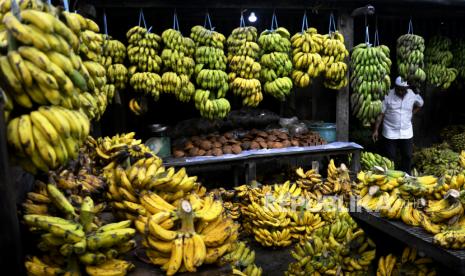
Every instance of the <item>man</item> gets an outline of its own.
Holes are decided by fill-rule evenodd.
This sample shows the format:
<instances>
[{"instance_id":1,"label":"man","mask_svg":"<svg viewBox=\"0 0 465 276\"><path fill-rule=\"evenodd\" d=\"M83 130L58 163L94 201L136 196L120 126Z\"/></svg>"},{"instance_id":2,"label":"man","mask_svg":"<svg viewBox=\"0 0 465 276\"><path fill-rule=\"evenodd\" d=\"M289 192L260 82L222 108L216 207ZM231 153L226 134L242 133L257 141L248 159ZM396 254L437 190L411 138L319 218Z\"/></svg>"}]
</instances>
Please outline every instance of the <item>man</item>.
<instances>
[{"instance_id":1,"label":"man","mask_svg":"<svg viewBox=\"0 0 465 276\"><path fill-rule=\"evenodd\" d=\"M383 121L383 128L382 135L384 138L386 157L392 160L396 160L396 150L399 149L401 156L401 163L399 169L410 174L413 145L413 138L412 115L416 113L422 107L424 102L420 95L414 93L409 87L408 83L399 76L395 81L395 88L390 90L383 102L381 114L378 116L372 136L375 143L378 139L378 129Z\"/></svg>"}]
</instances>

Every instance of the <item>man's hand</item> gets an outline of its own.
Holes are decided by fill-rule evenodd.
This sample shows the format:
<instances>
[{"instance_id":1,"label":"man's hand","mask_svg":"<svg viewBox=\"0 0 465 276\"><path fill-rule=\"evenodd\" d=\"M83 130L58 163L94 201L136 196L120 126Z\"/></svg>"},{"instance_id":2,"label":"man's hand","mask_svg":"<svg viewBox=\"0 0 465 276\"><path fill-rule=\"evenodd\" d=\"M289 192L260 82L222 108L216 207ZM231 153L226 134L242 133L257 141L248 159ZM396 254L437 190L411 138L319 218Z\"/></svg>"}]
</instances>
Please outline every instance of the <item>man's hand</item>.
<instances>
[{"instance_id":1,"label":"man's hand","mask_svg":"<svg viewBox=\"0 0 465 276\"><path fill-rule=\"evenodd\" d=\"M377 129L373 131L372 136L373 142L377 142L378 140L378 135L379 137L378 131Z\"/></svg>"}]
</instances>

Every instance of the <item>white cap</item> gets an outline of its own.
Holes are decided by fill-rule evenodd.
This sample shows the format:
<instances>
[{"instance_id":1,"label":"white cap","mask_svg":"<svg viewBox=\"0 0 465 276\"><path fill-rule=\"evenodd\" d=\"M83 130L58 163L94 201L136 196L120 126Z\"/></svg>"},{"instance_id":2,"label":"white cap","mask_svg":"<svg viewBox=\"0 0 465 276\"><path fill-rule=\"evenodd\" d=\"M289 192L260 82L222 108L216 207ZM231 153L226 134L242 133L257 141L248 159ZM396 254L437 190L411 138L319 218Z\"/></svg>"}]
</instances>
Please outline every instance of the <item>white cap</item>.
<instances>
[{"instance_id":1,"label":"white cap","mask_svg":"<svg viewBox=\"0 0 465 276\"><path fill-rule=\"evenodd\" d=\"M403 79L401 78L403 77L398 76L395 81L395 85L399 87L401 87L408 88L409 86L409 84Z\"/></svg>"}]
</instances>

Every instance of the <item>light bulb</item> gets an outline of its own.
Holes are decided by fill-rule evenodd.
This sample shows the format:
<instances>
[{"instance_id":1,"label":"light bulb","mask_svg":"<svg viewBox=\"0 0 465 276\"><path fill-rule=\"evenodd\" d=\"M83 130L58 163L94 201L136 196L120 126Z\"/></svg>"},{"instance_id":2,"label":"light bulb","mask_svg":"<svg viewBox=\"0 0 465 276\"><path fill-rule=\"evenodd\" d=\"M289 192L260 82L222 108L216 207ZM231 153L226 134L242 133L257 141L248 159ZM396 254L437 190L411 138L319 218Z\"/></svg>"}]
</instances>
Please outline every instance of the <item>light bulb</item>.
<instances>
[{"instance_id":1,"label":"light bulb","mask_svg":"<svg viewBox=\"0 0 465 276\"><path fill-rule=\"evenodd\" d=\"M252 23L257 21L257 18L254 12L251 12L248 18L249 22L253 22Z\"/></svg>"}]
</instances>

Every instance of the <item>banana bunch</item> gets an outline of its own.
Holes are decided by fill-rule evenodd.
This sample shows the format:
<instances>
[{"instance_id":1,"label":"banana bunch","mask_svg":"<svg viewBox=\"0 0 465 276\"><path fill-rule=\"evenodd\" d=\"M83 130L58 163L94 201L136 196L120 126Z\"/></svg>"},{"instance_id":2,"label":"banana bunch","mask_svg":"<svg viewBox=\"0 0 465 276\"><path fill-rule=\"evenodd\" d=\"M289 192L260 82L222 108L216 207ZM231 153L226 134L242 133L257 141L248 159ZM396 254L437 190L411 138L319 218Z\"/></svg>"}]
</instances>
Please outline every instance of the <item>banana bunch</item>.
<instances>
[{"instance_id":1,"label":"banana bunch","mask_svg":"<svg viewBox=\"0 0 465 276\"><path fill-rule=\"evenodd\" d=\"M13 111L13 107L14 108L12 99L8 97L6 93L2 90L1 91L0 97L2 97L4 102L4 114L3 114L5 122L8 122L10 118L11 112Z\"/></svg>"},{"instance_id":2,"label":"banana bunch","mask_svg":"<svg viewBox=\"0 0 465 276\"><path fill-rule=\"evenodd\" d=\"M457 76L458 70L454 68L449 68L452 62L453 58L452 52L450 51L450 47L452 43L450 39L446 37L440 36L435 36L429 40L424 52L426 65L425 67L427 82L437 87L441 87L442 89L446 89L450 87L450 86Z\"/></svg>"},{"instance_id":3,"label":"banana bunch","mask_svg":"<svg viewBox=\"0 0 465 276\"><path fill-rule=\"evenodd\" d=\"M301 210L303 211L291 212L289 214L291 221L289 227L295 239L300 239L300 241L304 241L311 237L312 233L317 229L325 225L325 221L323 221L319 214L314 212L316 210Z\"/></svg>"},{"instance_id":4,"label":"banana bunch","mask_svg":"<svg viewBox=\"0 0 465 276\"><path fill-rule=\"evenodd\" d=\"M395 166L394 167L394 162L390 160L387 158L375 153L369 152L362 152L361 155L361 160L362 170L368 170L372 169L376 166L382 167L388 169L393 170Z\"/></svg>"},{"instance_id":5,"label":"banana bunch","mask_svg":"<svg viewBox=\"0 0 465 276\"><path fill-rule=\"evenodd\" d=\"M404 179L403 183L399 186L399 190L403 197L407 199L410 197L416 198L435 199L441 199L450 189L454 189L463 186L463 174L460 175L460 177L455 176L453 177L449 176L445 176L442 181L435 177L430 175L415 177Z\"/></svg>"},{"instance_id":6,"label":"banana bunch","mask_svg":"<svg viewBox=\"0 0 465 276\"><path fill-rule=\"evenodd\" d=\"M390 68L392 63L389 57L390 51L388 47L384 45L380 45L375 47L372 47L364 43L358 45L353 49L351 57L351 86L353 90L351 97L351 104L352 112L366 127L374 123L382 108L382 101L389 92L390 88Z\"/></svg>"},{"instance_id":7,"label":"banana bunch","mask_svg":"<svg viewBox=\"0 0 465 276\"><path fill-rule=\"evenodd\" d=\"M115 88L120 90L124 90L126 86L128 79L128 71L126 67L122 64L112 64L107 67L107 73L108 83L115 85Z\"/></svg>"},{"instance_id":8,"label":"banana bunch","mask_svg":"<svg viewBox=\"0 0 465 276\"><path fill-rule=\"evenodd\" d=\"M441 232L433 233L435 235L433 239L433 243L446 248L459 249L463 249L465 246L465 232L463 231L464 227L465 220L462 216L459 221L451 226L444 228Z\"/></svg>"},{"instance_id":9,"label":"banana bunch","mask_svg":"<svg viewBox=\"0 0 465 276\"><path fill-rule=\"evenodd\" d=\"M255 258L255 251L251 249L247 246L245 242L239 241L232 245L228 253L224 255L221 259L221 263L228 263L232 265L233 269L238 271L237 275L243 275L250 276L248 275L258 276L262 276L262 268L257 266L254 264Z\"/></svg>"},{"instance_id":10,"label":"banana bunch","mask_svg":"<svg viewBox=\"0 0 465 276\"><path fill-rule=\"evenodd\" d=\"M195 50L195 44L191 38L183 37L180 32L173 29L168 29L162 33L162 39L165 45L165 47L161 54L161 56L164 65L167 71L162 76L162 84L163 92L175 94L178 100L185 102L189 102L195 92L194 84L190 82L190 78L194 72L195 64L193 57Z\"/></svg>"},{"instance_id":11,"label":"banana bunch","mask_svg":"<svg viewBox=\"0 0 465 276\"><path fill-rule=\"evenodd\" d=\"M231 108L230 104L228 100L224 98L215 98L212 96L210 96L214 94L208 90L197 89L194 98L195 106L200 112L201 116L212 120L218 118L225 118L229 112Z\"/></svg>"},{"instance_id":12,"label":"banana bunch","mask_svg":"<svg viewBox=\"0 0 465 276\"><path fill-rule=\"evenodd\" d=\"M414 152L413 157L413 161L416 169L424 174L429 175L434 175L439 176L447 174L452 175L458 174L464 170L460 164L460 154L451 150L449 145L447 143L443 143L424 148Z\"/></svg>"},{"instance_id":13,"label":"banana bunch","mask_svg":"<svg viewBox=\"0 0 465 276\"><path fill-rule=\"evenodd\" d=\"M328 88L337 90L347 86L348 82L347 76L348 68L347 64L343 61L349 56L349 53L345 46L344 42L344 38L342 34L337 31L324 35L324 39L323 46L321 54L322 56L322 60L325 65L325 78L324 85Z\"/></svg>"},{"instance_id":14,"label":"banana bunch","mask_svg":"<svg viewBox=\"0 0 465 276\"><path fill-rule=\"evenodd\" d=\"M37 173L39 170L45 172L66 164L68 160L77 158L80 146L85 140L89 133L90 125L88 118L82 112L71 110L56 106L41 106L38 110L33 111L29 114L25 114L10 120L7 126L7 141L14 153L14 159L26 170L32 173Z\"/></svg>"},{"instance_id":15,"label":"banana bunch","mask_svg":"<svg viewBox=\"0 0 465 276\"><path fill-rule=\"evenodd\" d=\"M120 64L124 63L126 56L126 47L121 41L114 39L113 39L109 36L105 35L101 35L103 36L103 51L102 64L104 64L106 68L107 67L112 64Z\"/></svg>"},{"instance_id":16,"label":"banana bunch","mask_svg":"<svg viewBox=\"0 0 465 276\"><path fill-rule=\"evenodd\" d=\"M128 41L127 52L127 56L131 65L135 67L134 71L140 72L144 72L157 73L161 71L162 61L158 53L161 48L162 38L156 34L150 32L146 29L139 26L135 26L129 30L126 34ZM131 72L133 70L128 70Z\"/></svg>"},{"instance_id":17,"label":"banana bunch","mask_svg":"<svg viewBox=\"0 0 465 276\"><path fill-rule=\"evenodd\" d=\"M238 220L241 216L241 212L240 205L237 203L227 201L224 202L224 207L227 214L230 217L234 220Z\"/></svg>"},{"instance_id":18,"label":"banana bunch","mask_svg":"<svg viewBox=\"0 0 465 276\"><path fill-rule=\"evenodd\" d=\"M289 95L292 88L292 80L288 77L292 71L292 62L290 58L291 47L290 34L285 28L280 27L272 31L263 31L258 39L259 44L262 49L262 55L260 59L260 63L262 68L261 73L261 79L264 83L264 91L270 94L274 97L282 101Z\"/></svg>"},{"instance_id":19,"label":"banana bunch","mask_svg":"<svg viewBox=\"0 0 465 276\"><path fill-rule=\"evenodd\" d=\"M452 67L457 69L457 78L462 80L465 79L465 57L464 59L465 51L465 40L461 39L459 39L459 40L455 42L452 48L452 55L453 53Z\"/></svg>"},{"instance_id":20,"label":"banana bunch","mask_svg":"<svg viewBox=\"0 0 465 276\"><path fill-rule=\"evenodd\" d=\"M129 102L129 107L132 112L136 115L140 116L148 111L148 109L146 101L134 98L132 98Z\"/></svg>"},{"instance_id":21,"label":"banana bunch","mask_svg":"<svg viewBox=\"0 0 465 276\"><path fill-rule=\"evenodd\" d=\"M432 276L436 275L436 271L430 267L433 262L430 258L426 257L420 257L416 248L412 248L406 247L402 252L401 256L396 256L392 254L389 254L385 256L380 256L376 273L377 276L386 276L397 275L400 273L405 273L409 275L415 275Z\"/></svg>"},{"instance_id":22,"label":"banana bunch","mask_svg":"<svg viewBox=\"0 0 465 276\"><path fill-rule=\"evenodd\" d=\"M41 233L37 246L40 251L44 252L54 259L54 264L47 265L36 261L26 261L26 267L29 273L33 274L44 275L39 268L46 269L50 267L72 267L81 264L85 266L95 266L103 272L99 266L113 259L134 249L136 244L132 239L135 234L135 229L130 228L131 221L124 221L102 225L96 214L102 211L101 205L94 205L94 201L89 197L81 198L80 206L76 209L60 190L52 183L40 188L46 189L46 193L29 194L28 197L43 200L48 199L60 213L60 216L56 216L36 214L27 214L23 216L24 223L37 233ZM133 266L129 262L125 269L119 268L121 275ZM74 269L79 270L79 266Z\"/></svg>"},{"instance_id":23,"label":"banana bunch","mask_svg":"<svg viewBox=\"0 0 465 276\"><path fill-rule=\"evenodd\" d=\"M135 222L136 226L143 236L143 245L147 248L146 255L153 264L161 266L162 270L166 270L166 275L173 275L178 272L195 272L202 264L212 264L218 262L223 255L228 251L237 238L239 225L234 223L232 219L223 216L222 202L214 199L213 195L207 195L202 199L192 193L189 197L180 201L176 207L161 199L156 202L147 202L153 210L153 214L147 217L140 216Z\"/></svg>"},{"instance_id":24,"label":"banana bunch","mask_svg":"<svg viewBox=\"0 0 465 276\"><path fill-rule=\"evenodd\" d=\"M455 217L462 217L464 210L463 205L460 200L452 197L448 197L437 201L429 201L426 209L425 207L425 212L429 217L433 223L439 223L446 222L450 220Z\"/></svg>"},{"instance_id":25,"label":"banana bunch","mask_svg":"<svg viewBox=\"0 0 465 276\"><path fill-rule=\"evenodd\" d=\"M158 74L149 72L137 72L139 73L134 73L131 77L129 82L132 88L137 92L141 92L145 94L150 95L157 101L162 91L162 79Z\"/></svg>"},{"instance_id":26,"label":"banana bunch","mask_svg":"<svg viewBox=\"0 0 465 276\"><path fill-rule=\"evenodd\" d=\"M303 32L297 33L291 38L292 52L293 69L291 76L295 85L302 88L310 85L312 78L315 78L325 71L325 64L320 53L323 48L324 39L323 35L319 34L315 28L309 28Z\"/></svg>"},{"instance_id":27,"label":"banana bunch","mask_svg":"<svg viewBox=\"0 0 465 276\"><path fill-rule=\"evenodd\" d=\"M257 106L263 98L261 84L259 80L260 76L260 72L262 68L260 64L257 60L260 54L260 47L257 43L257 28L251 26L247 27L243 27L235 28L227 39L228 53L228 58L230 73L228 74L229 84L233 93L243 98L243 105L248 106Z\"/></svg>"},{"instance_id":28,"label":"banana bunch","mask_svg":"<svg viewBox=\"0 0 465 276\"><path fill-rule=\"evenodd\" d=\"M193 39L197 46L201 45L210 46L214 48L223 49L224 47L225 41L226 39L223 34L219 33L215 31L209 30L199 25L195 25L191 30L191 32L190 37Z\"/></svg>"},{"instance_id":29,"label":"banana bunch","mask_svg":"<svg viewBox=\"0 0 465 276\"><path fill-rule=\"evenodd\" d=\"M304 171L300 166L295 172L299 179L296 180L296 184L301 188L307 190L312 190L313 187L322 183L323 182L321 174L317 173L316 169L311 169L305 172Z\"/></svg>"},{"instance_id":30,"label":"banana bunch","mask_svg":"<svg viewBox=\"0 0 465 276\"><path fill-rule=\"evenodd\" d=\"M103 60L103 49L104 39L103 35L99 34L99 30L97 25L97 29L93 30L87 29L78 31L80 32L75 34L79 36L80 43L79 46L79 53L84 59L92 61L97 62L103 65L107 64L108 60Z\"/></svg>"},{"instance_id":31,"label":"banana bunch","mask_svg":"<svg viewBox=\"0 0 465 276\"><path fill-rule=\"evenodd\" d=\"M456 152L460 152L464 150L465 150L465 133L459 133L461 134L457 134L451 137L449 143L453 151L454 150Z\"/></svg>"},{"instance_id":32,"label":"banana bunch","mask_svg":"<svg viewBox=\"0 0 465 276\"><path fill-rule=\"evenodd\" d=\"M89 153L90 158L96 162L97 164L105 166L111 164L116 165L111 162L113 161L119 162L129 157L136 159L153 156L152 150L144 145L140 139L134 139L135 133L133 132L124 134L118 134L112 137L100 137L96 139L90 136L87 138L85 151Z\"/></svg>"},{"instance_id":33,"label":"banana bunch","mask_svg":"<svg viewBox=\"0 0 465 276\"><path fill-rule=\"evenodd\" d=\"M405 173L401 171L386 168L382 167L372 167L372 171L361 171L357 174L357 178L359 182L359 187L361 188L360 195L364 195L367 193L371 186L377 186L382 191L391 191L399 186L404 183L406 179L404 179ZM427 179L420 178L420 181L424 180L426 181Z\"/></svg>"},{"instance_id":34,"label":"banana bunch","mask_svg":"<svg viewBox=\"0 0 465 276\"><path fill-rule=\"evenodd\" d=\"M336 216L334 220L329 224L318 229L305 241L295 246L294 250L291 251L291 256L297 261L290 264L288 270L284 275L312 275L316 273L327 275L332 275L334 271L341 270L343 275L351 275L352 272L356 275L363 275L367 273L369 265L375 257L375 245L364 233L351 218L346 211Z\"/></svg>"},{"instance_id":35,"label":"banana bunch","mask_svg":"<svg viewBox=\"0 0 465 276\"><path fill-rule=\"evenodd\" d=\"M113 84L105 84L102 88L97 94L93 95L87 92L82 93L78 96L81 102L81 106L80 110L86 114L88 118L94 119L94 120L98 121L104 113L109 103L112 99L115 93L116 89Z\"/></svg>"},{"instance_id":36,"label":"banana bunch","mask_svg":"<svg viewBox=\"0 0 465 276\"><path fill-rule=\"evenodd\" d=\"M414 85L418 85L426 80L426 74L424 70L424 57L425 43L423 37L416 35L410 34L406 34L399 37L397 41L397 60L398 71L401 77L409 82Z\"/></svg>"}]
</instances>

